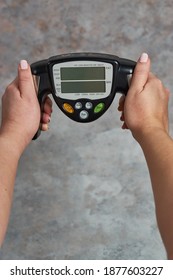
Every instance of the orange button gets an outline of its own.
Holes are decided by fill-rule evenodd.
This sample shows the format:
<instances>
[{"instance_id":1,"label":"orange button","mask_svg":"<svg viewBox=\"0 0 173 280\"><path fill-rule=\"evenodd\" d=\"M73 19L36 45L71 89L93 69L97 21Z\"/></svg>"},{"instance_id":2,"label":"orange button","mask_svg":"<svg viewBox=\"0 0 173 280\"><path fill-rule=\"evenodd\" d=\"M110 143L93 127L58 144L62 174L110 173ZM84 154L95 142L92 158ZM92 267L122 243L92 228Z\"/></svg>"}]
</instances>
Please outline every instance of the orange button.
<instances>
[{"instance_id":1,"label":"orange button","mask_svg":"<svg viewBox=\"0 0 173 280\"><path fill-rule=\"evenodd\" d=\"M74 110L73 107L69 104L68 103L64 103L63 105L63 109L67 112L72 114L73 112L74 114Z\"/></svg>"}]
</instances>

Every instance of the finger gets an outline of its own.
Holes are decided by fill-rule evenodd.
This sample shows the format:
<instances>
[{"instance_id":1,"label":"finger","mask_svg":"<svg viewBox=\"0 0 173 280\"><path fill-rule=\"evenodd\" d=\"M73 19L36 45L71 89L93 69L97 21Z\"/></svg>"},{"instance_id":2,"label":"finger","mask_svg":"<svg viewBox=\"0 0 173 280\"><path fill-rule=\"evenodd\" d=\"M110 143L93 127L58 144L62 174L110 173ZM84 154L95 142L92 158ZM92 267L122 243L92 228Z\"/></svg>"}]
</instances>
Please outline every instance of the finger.
<instances>
[{"instance_id":1,"label":"finger","mask_svg":"<svg viewBox=\"0 0 173 280\"><path fill-rule=\"evenodd\" d=\"M134 94L138 93L142 91L148 79L150 71L150 60L147 53L143 53L140 57L137 63L133 74L129 91L131 91L131 95L133 92Z\"/></svg>"},{"instance_id":2,"label":"finger","mask_svg":"<svg viewBox=\"0 0 173 280\"><path fill-rule=\"evenodd\" d=\"M42 123L45 124L43 123L48 124L50 122L51 118L49 114L45 113L43 113L41 117L41 123Z\"/></svg>"},{"instance_id":3,"label":"finger","mask_svg":"<svg viewBox=\"0 0 173 280\"><path fill-rule=\"evenodd\" d=\"M52 112L52 100L48 97L46 97L42 111L45 113L49 114L50 116Z\"/></svg>"},{"instance_id":4,"label":"finger","mask_svg":"<svg viewBox=\"0 0 173 280\"><path fill-rule=\"evenodd\" d=\"M120 120L123 121L125 121L124 113L123 111L120 117Z\"/></svg>"},{"instance_id":5,"label":"finger","mask_svg":"<svg viewBox=\"0 0 173 280\"><path fill-rule=\"evenodd\" d=\"M124 109L125 97L126 96L122 95L119 100L118 112L119 111L123 111Z\"/></svg>"},{"instance_id":6,"label":"finger","mask_svg":"<svg viewBox=\"0 0 173 280\"><path fill-rule=\"evenodd\" d=\"M32 75L31 70L29 65L27 61L22 59L18 67L18 84L21 95L29 96L34 93L35 95L35 90Z\"/></svg>"},{"instance_id":7,"label":"finger","mask_svg":"<svg viewBox=\"0 0 173 280\"><path fill-rule=\"evenodd\" d=\"M49 125L45 123L42 123L40 126L41 130L43 131L47 131L49 129Z\"/></svg>"},{"instance_id":8,"label":"finger","mask_svg":"<svg viewBox=\"0 0 173 280\"><path fill-rule=\"evenodd\" d=\"M124 129L129 129L125 122L124 122L121 128Z\"/></svg>"}]
</instances>

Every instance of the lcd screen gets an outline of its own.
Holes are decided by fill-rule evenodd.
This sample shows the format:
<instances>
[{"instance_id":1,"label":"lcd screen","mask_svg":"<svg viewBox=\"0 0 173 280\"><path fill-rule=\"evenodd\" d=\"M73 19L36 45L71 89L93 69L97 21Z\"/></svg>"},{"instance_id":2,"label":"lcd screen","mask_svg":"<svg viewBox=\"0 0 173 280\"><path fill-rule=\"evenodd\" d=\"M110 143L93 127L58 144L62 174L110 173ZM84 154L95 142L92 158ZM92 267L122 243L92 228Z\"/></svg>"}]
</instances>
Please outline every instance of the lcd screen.
<instances>
[{"instance_id":1,"label":"lcd screen","mask_svg":"<svg viewBox=\"0 0 173 280\"><path fill-rule=\"evenodd\" d=\"M106 91L106 88L105 81L86 81L88 82L84 81L85 82L81 81L83 82L61 82L61 92L64 93L93 93L102 92L102 93Z\"/></svg>"},{"instance_id":2,"label":"lcd screen","mask_svg":"<svg viewBox=\"0 0 173 280\"><path fill-rule=\"evenodd\" d=\"M105 80L105 67L62 67L61 69L60 67L61 79L62 80Z\"/></svg>"}]
</instances>

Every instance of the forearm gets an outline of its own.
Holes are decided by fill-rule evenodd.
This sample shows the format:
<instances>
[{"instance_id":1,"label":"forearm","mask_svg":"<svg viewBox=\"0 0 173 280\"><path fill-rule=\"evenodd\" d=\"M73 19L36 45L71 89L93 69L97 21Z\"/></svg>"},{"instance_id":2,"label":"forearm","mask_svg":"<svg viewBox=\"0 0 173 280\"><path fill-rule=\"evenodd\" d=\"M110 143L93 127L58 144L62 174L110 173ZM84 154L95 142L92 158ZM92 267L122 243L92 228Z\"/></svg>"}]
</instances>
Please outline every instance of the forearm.
<instances>
[{"instance_id":1,"label":"forearm","mask_svg":"<svg viewBox=\"0 0 173 280\"><path fill-rule=\"evenodd\" d=\"M4 238L8 223L10 212L12 201L14 184L15 180L16 173L19 157L20 157L18 152L15 148L15 146L11 140L11 138L7 139L1 136L1 133L0 135L0 245L1 247Z\"/></svg>"},{"instance_id":2,"label":"forearm","mask_svg":"<svg viewBox=\"0 0 173 280\"><path fill-rule=\"evenodd\" d=\"M142 138L146 140L141 140L140 144L143 150L148 166L150 174L153 191L155 201L156 209L156 213L158 224L159 229L169 258L173 258L173 221L172 217L173 209L173 142L166 132L160 129L156 129L156 130L149 133Z\"/></svg>"}]
</instances>

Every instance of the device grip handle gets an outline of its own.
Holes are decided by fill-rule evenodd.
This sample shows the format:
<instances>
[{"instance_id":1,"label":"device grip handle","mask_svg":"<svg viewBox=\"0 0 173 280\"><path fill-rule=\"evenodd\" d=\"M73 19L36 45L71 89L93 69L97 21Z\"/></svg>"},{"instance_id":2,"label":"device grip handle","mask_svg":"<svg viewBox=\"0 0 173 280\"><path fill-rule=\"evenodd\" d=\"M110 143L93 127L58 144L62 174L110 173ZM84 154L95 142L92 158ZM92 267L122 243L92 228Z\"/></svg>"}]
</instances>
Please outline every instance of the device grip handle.
<instances>
[{"instance_id":1,"label":"device grip handle","mask_svg":"<svg viewBox=\"0 0 173 280\"><path fill-rule=\"evenodd\" d=\"M47 73L43 73L43 74L35 76L34 74L33 77L35 88L37 94L38 100L40 107L40 114L41 116L43 105L44 107L44 101L47 95L51 93L51 90ZM38 129L38 130L34 136L32 140L35 140L40 136L41 132L41 123Z\"/></svg>"},{"instance_id":2,"label":"device grip handle","mask_svg":"<svg viewBox=\"0 0 173 280\"><path fill-rule=\"evenodd\" d=\"M42 111L43 106L45 97L52 92L51 86L48 73L48 60L42 60L31 64L31 69L33 77L34 84L38 99L38 100L40 107L40 111ZM38 130L35 135L34 134L33 140L37 139L40 136L41 132L41 126L39 126Z\"/></svg>"},{"instance_id":3,"label":"device grip handle","mask_svg":"<svg viewBox=\"0 0 173 280\"><path fill-rule=\"evenodd\" d=\"M46 97L48 94L48 92L44 90L45 91L38 91L38 100L40 107L40 116L42 113L42 109L44 105L44 101ZM40 136L41 132L41 122L37 131L32 140L35 140Z\"/></svg>"},{"instance_id":4,"label":"device grip handle","mask_svg":"<svg viewBox=\"0 0 173 280\"><path fill-rule=\"evenodd\" d=\"M118 70L117 87L117 92L119 92L125 95L127 94L130 84L131 79L136 65L136 62L134 61L123 59L121 59L121 63L119 68Z\"/></svg>"}]
</instances>

